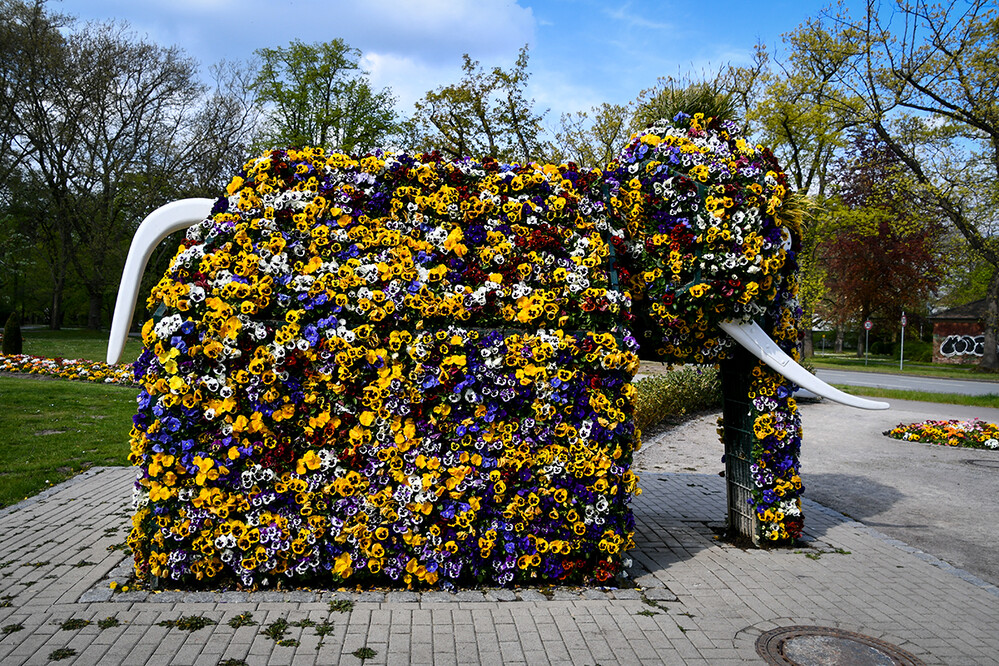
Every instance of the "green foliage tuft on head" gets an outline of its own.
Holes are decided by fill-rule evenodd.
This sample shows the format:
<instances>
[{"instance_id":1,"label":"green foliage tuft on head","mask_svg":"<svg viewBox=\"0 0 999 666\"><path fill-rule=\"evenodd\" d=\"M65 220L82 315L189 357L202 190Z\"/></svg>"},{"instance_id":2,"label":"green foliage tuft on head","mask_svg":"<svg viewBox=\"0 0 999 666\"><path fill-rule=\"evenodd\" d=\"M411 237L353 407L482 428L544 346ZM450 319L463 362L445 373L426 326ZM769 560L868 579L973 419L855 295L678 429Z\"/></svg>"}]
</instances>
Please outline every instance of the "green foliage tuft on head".
<instances>
[{"instance_id":1,"label":"green foliage tuft on head","mask_svg":"<svg viewBox=\"0 0 999 666\"><path fill-rule=\"evenodd\" d=\"M739 121L739 116L735 102L730 94L725 92L714 82L684 82L668 77L660 79L655 87L642 91L636 102L636 107L632 122L632 129L637 131L645 128L663 119L671 122L680 112L690 115L701 113L707 118L714 118L720 121Z\"/></svg>"}]
</instances>

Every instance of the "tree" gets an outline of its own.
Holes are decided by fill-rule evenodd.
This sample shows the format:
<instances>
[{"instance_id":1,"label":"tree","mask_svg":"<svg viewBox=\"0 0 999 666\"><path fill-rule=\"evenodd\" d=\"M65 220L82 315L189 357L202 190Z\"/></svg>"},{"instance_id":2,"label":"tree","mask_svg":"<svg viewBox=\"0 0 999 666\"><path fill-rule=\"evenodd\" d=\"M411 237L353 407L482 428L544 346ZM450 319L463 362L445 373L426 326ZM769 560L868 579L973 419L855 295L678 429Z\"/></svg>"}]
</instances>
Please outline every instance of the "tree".
<instances>
[{"instance_id":1,"label":"tree","mask_svg":"<svg viewBox=\"0 0 999 666\"><path fill-rule=\"evenodd\" d=\"M211 95L198 78L196 64L175 47L166 48L135 38L124 25L95 23L80 27L60 16L48 14L42 1L27 4L18 0L4 0L3 57L0 61L0 124L8 134L6 208L19 212L23 231L39 241L52 271L51 327L58 328L62 321L62 297L71 268L89 296L88 327L98 328L135 225L147 212L169 200L198 193L213 179L212 192L218 191L220 171L235 155L243 155L252 114L241 95L218 87ZM218 69L220 87L225 78Z\"/></svg>"},{"instance_id":2,"label":"tree","mask_svg":"<svg viewBox=\"0 0 999 666\"><path fill-rule=\"evenodd\" d=\"M846 321L865 321L877 313L888 320L897 320L903 310L921 310L925 301L938 287L941 275L942 226L933 218L927 216L912 193L913 184L897 154L873 133L857 135L853 144L852 157L840 162L834 183L835 195L829 206L827 224L833 231L817 250L825 268L829 295L825 310L841 331ZM863 353L862 334L858 339L858 356Z\"/></svg>"},{"instance_id":3,"label":"tree","mask_svg":"<svg viewBox=\"0 0 999 666\"><path fill-rule=\"evenodd\" d=\"M528 65L528 48L526 44L520 51L514 67L508 71L496 66L488 72L467 54L463 55L463 76L459 83L440 87L427 93L416 105L416 121L422 130L423 148L429 150L436 149L453 158L468 156L480 157L491 156L499 160L528 162L539 159L544 148L540 139L541 123L546 112L535 113L533 100L526 99L525 92L529 80Z\"/></svg>"},{"instance_id":4,"label":"tree","mask_svg":"<svg viewBox=\"0 0 999 666\"><path fill-rule=\"evenodd\" d=\"M360 66L361 52L339 38L330 41L307 44L295 39L288 47L264 48L255 51L262 61L252 85L259 101L268 107L269 111L262 142L270 146L317 146L348 153L368 150L382 145L398 130L398 118L394 109L395 99L388 88L376 92L371 86L366 72Z\"/></svg>"},{"instance_id":5,"label":"tree","mask_svg":"<svg viewBox=\"0 0 999 666\"><path fill-rule=\"evenodd\" d=\"M980 365L982 370L999 371L996 340L999 326L999 241L993 232L999 195L999 60L999 18L992 0L972 0L940 6L921 0L896 0L894 11L881 14L879 4L869 1L861 19L853 19L842 9L807 22L796 31L795 50L828 73L828 87L821 96L821 102L854 122L870 128L896 154L913 181L912 193L960 232L972 249L992 267L985 323L985 353Z\"/></svg>"},{"instance_id":6,"label":"tree","mask_svg":"<svg viewBox=\"0 0 999 666\"><path fill-rule=\"evenodd\" d=\"M763 144L771 147L801 196L803 207L807 210L799 259L800 285L799 297L803 311L802 321L806 329L803 339L803 355L807 357L813 354L810 330L817 308L826 296L826 270L817 251L835 230L825 209L830 179L830 169L836 154L843 149L852 122L827 105L818 101L829 87L829 73L824 67L792 48L784 61L774 61L763 44L757 44L753 64L747 67L730 67L719 79L719 86L729 93L744 115L746 132ZM836 339L841 342L843 331L839 327ZM787 41L795 40L792 34Z\"/></svg>"},{"instance_id":7,"label":"tree","mask_svg":"<svg viewBox=\"0 0 999 666\"><path fill-rule=\"evenodd\" d=\"M587 169L604 168L618 153L627 141L630 116L627 106L605 103L591 109L592 120L585 111L562 115L560 121L560 130L555 134L560 161L572 161Z\"/></svg>"}]
</instances>

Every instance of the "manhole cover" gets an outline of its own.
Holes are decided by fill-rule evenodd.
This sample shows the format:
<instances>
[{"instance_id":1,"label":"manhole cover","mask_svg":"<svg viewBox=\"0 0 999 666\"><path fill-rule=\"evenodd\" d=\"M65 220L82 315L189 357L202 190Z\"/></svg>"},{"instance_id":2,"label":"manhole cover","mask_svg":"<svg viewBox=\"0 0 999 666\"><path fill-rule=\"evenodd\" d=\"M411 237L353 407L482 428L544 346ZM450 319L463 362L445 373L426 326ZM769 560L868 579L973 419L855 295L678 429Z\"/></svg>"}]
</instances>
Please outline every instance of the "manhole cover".
<instances>
[{"instance_id":1,"label":"manhole cover","mask_svg":"<svg viewBox=\"0 0 999 666\"><path fill-rule=\"evenodd\" d=\"M968 459L963 462L970 465L992 469L999 469L999 460L983 459Z\"/></svg>"},{"instance_id":2,"label":"manhole cover","mask_svg":"<svg viewBox=\"0 0 999 666\"><path fill-rule=\"evenodd\" d=\"M865 635L833 628L817 626L793 626L774 629L762 634L756 642L757 653L769 664L788 664L799 666L921 666L923 662L899 647Z\"/></svg>"}]
</instances>

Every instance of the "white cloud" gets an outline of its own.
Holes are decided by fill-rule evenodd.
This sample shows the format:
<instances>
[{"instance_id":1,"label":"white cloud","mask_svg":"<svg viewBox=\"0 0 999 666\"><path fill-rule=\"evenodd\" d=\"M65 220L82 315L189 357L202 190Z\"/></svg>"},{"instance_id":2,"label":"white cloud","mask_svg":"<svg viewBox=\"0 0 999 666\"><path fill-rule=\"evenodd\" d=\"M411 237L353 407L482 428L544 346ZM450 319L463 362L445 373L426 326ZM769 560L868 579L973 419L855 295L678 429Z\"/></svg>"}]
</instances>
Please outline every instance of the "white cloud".
<instances>
[{"instance_id":1,"label":"white cloud","mask_svg":"<svg viewBox=\"0 0 999 666\"><path fill-rule=\"evenodd\" d=\"M404 115L412 115L414 102L423 97L425 93L436 88L459 80L461 75L460 65L456 62L451 65L434 65L402 55L366 52L362 60L362 65L370 74L370 80L373 88L379 90L389 86L397 100L397 107Z\"/></svg>"}]
</instances>

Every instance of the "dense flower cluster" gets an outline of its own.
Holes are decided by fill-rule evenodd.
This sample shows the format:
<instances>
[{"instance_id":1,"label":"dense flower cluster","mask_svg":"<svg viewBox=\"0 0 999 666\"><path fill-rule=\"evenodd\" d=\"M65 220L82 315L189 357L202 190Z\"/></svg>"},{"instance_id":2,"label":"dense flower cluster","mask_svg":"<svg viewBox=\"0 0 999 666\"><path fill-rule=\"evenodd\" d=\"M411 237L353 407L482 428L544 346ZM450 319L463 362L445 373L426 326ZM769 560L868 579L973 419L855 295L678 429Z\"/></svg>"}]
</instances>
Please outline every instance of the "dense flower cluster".
<instances>
[{"instance_id":1,"label":"dense flower cluster","mask_svg":"<svg viewBox=\"0 0 999 666\"><path fill-rule=\"evenodd\" d=\"M969 421L955 420L932 420L911 424L901 424L883 434L890 437L907 441L923 442L951 446L978 448L999 449L999 425L982 421L977 418Z\"/></svg>"},{"instance_id":2,"label":"dense flower cluster","mask_svg":"<svg viewBox=\"0 0 999 666\"><path fill-rule=\"evenodd\" d=\"M766 317L768 304L778 302L784 283L795 273L800 230L777 216L787 194L787 178L768 149L753 146L739 136L735 124L681 114L671 122L664 121L637 135L609 168L606 177L615 211L624 219L635 246L638 267L634 272L633 292L643 298L638 327L644 334L640 341L666 361L709 363L725 358L724 349L732 343L715 325L722 320L749 321Z\"/></svg>"},{"instance_id":3,"label":"dense flower cluster","mask_svg":"<svg viewBox=\"0 0 999 666\"><path fill-rule=\"evenodd\" d=\"M784 542L798 538L803 528L803 520L800 497L803 489L799 471L799 458L802 430L796 404L785 379L760 362L754 368L749 397L752 406L753 436L752 463L749 468L755 485L752 500L759 522L760 537L765 540Z\"/></svg>"},{"instance_id":4,"label":"dense flower cluster","mask_svg":"<svg viewBox=\"0 0 999 666\"><path fill-rule=\"evenodd\" d=\"M141 468L131 540L139 572L177 580L231 578L248 585L265 584L275 576L387 579L408 585L606 579L620 570L623 552L632 544L633 520L627 505L638 481L628 469L636 436L632 419L637 343L620 323L631 302L608 259L624 237L589 190L596 176L567 167L513 166L378 153L358 159L310 149L271 152L245 166L206 222L192 228L148 305L165 307L164 317L146 323L135 375L142 380L130 459Z\"/></svg>"},{"instance_id":5,"label":"dense flower cluster","mask_svg":"<svg viewBox=\"0 0 999 666\"><path fill-rule=\"evenodd\" d=\"M633 245L632 291L638 301L634 326L646 355L669 361L707 363L725 360L732 342L716 325L723 320L757 321L785 351L796 357L797 322L802 313L797 300L797 255L802 231L796 217L781 214L788 194L787 178L768 149L750 144L740 136L734 123L680 113L672 122L663 121L636 136L606 173L613 208L625 222ZM801 487L798 460L801 438L800 419L786 381L760 362L753 369L749 394L754 424L751 470L755 486L752 499L763 540L786 541L798 537L803 525L800 501Z\"/></svg>"},{"instance_id":6,"label":"dense flower cluster","mask_svg":"<svg viewBox=\"0 0 999 666\"><path fill-rule=\"evenodd\" d=\"M23 354L19 355L0 355L0 371L48 376L59 378L130 386L136 384L131 364L109 365L105 363L83 359L48 358Z\"/></svg>"},{"instance_id":7,"label":"dense flower cluster","mask_svg":"<svg viewBox=\"0 0 999 666\"><path fill-rule=\"evenodd\" d=\"M637 329L664 360L704 363L724 360L727 341L714 324L724 319L760 319L777 342L791 352L796 335L795 224L778 219L786 181L767 151L748 147L730 125L684 116L638 136L607 172L581 172L571 165L525 166L377 152L358 158L313 149L273 151L247 164L204 222L193 227L147 304L163 313L143 327L144 350L134 368L141 385L130 459L140 468L131 542L139 575L184 580L236 580L250 587L276 578L390 581L411 586L608 579L620 570L635 527L628 503L638 484L629 467L640 438L634 424ZM753 412L754 504L764 538L783 541L800 533L799 421L784 381L760 364L749 388Z\"/></svg>"}]
</instances>

